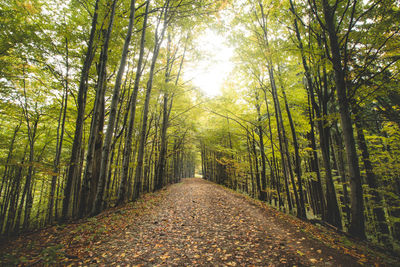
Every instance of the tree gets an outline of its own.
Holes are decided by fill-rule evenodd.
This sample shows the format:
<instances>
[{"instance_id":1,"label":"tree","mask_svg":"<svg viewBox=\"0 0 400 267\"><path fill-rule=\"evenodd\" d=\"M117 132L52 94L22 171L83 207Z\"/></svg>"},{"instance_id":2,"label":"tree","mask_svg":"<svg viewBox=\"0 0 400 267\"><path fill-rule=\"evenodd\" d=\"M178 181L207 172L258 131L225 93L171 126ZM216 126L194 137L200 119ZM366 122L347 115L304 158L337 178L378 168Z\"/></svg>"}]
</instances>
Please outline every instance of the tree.
<instances>
[{"instance_id":1,"label":"tree","mask_svg":"<svg viewBox=\"0 0 400 267\"><path fill-rule=\"evenodd\" d=\"M79 164L79 156L81 151L82 141L82 136L86 103L86 99L88 87L88 80L90 68L94 57L94 43L97 26L98 12L100 0L96 0L92 20L90 34L87 48L80 78L78 95L77 100L77 114L75 130L69 166L64 194L62 214L62 219L64 220L68 219L73 187L78 176Z\"/></svg>"}]
</instances>

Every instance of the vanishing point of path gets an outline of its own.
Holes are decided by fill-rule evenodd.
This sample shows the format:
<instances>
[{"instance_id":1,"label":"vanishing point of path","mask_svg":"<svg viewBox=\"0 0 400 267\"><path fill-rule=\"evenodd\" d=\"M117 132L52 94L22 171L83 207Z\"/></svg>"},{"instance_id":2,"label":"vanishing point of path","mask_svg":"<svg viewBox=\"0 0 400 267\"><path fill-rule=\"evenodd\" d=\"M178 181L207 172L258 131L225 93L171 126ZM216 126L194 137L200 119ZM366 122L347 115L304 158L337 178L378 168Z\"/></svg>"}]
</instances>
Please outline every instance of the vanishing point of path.
<instances>
[{"instance_id":1,"label":"vanishing point of path","mask_svg":"<svg viewBox=\"0 0 400 267\"><path fill-rule=\"evenodd\" d=\"M127 227L119 238L113 238L102 244L98 252L101 256L101 264L108 266L112 264L124 266L128 265L153 266L295 266L356 266L357 262L351 257L325 246L320 242L309 238L295 227L276 218L276 212L262 209L243 197L219 186L198 178L185 179L180 183L168 187L165 197L151 212L144 216L139 217L135 224Z\"/></svg>"}]
</instances>

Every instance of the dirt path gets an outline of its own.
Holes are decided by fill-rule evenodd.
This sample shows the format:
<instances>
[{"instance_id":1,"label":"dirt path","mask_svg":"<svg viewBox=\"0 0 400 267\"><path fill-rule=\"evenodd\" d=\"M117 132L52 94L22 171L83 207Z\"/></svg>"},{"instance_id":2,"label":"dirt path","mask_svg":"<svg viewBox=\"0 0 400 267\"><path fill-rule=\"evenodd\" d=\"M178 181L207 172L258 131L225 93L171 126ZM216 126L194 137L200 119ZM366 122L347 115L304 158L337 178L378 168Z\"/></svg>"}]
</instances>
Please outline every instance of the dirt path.
<instances>
[{"instance_id":1,"label":"dirt path","mask_svg":"<svg viewBox=\"0 0 400 267\"><path fill-rule=\"evenodd\" d=\"M275 212L270 212L261 209L245 199L221 187L200 179L184 179L182 183L170 186L164 200L146 216L139 219L135 225L129 225L119 238L113 238L102 244L93 256L93 263L109 265L162 265L185 266L189 265L226 266L295 266L357 266L357 262L350 256L344 255L333 249L326 247L317 241L310 240L300 231L289 225L282 225L282 221L274 217Z\"/></svg>"}]
</instances>

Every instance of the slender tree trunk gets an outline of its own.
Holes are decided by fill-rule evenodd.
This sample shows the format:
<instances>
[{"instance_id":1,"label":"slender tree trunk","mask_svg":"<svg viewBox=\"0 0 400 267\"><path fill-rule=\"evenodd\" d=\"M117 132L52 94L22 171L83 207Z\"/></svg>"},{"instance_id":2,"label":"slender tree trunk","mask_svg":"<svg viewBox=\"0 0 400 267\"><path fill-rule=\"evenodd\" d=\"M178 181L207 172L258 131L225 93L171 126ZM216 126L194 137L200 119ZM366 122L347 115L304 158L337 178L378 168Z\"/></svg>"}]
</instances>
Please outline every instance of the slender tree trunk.
<instances>
[{"instance_id":1,"label":"slender tree trunk","mask_svg":"<svg viewBox=\"0 0 400 267\"><path fill-rule=\"evenodd\" d=\"M264 88L264 97L266 105L267 110L268 124L269 135L271 152L272 154L272 163L271 170L270 168L271 174L272 186L275 185L277 192L278 199L279 203L279 208L282 204L282 201L280 191L280 180L278 174L277 176L276 163L275 148L274 146L272 130L271 123L271 115L269 107L269 102L267 98L267 92Z\"/></svg>"},{"instance_id":2,"label":"slender tree trunk","mask_svg":"<svg viewBox=\"0 0 400 267\"><path fill-rule=\"evenodd\" d=\"M252 133L252 147L255 159L255 163L256 175L255 174L257 189L259 199L260 197L261 199L261 189L262 191L260 180L260 175L258 159L258 155L255 144L256 143L255 139L254 130Z\"/></svg>"},{"instance_id":3,"label":"slender tree trunk","mask_svg":"<svg viewBox=\"0 0 400 267\"><path fill-rule=\"evenodd\" d=\"M334 185L331 166L330 149L330 129L326 125L326 121L322 122L318 122L319 126L320 136L320 145L322 153L322 157L325 170L326 197L326 203L327 207L325 211L325 220L329 223L341 229L341 220L340 213L337 201L336 191Z\"/></svg>"},{"instance_id":4,"label":"slender tree trunk","mask_svg":"<svg viewBox=\"0 0 400 267\"><path fill-rule=\"evenodd\" d=\"M57 130L56 153L53 165L53 171L55 175L52 176L51 184L50 193L48 204L48 209L47 220L46 218L47 223L52 223L54 218L53 214L54 204L54 199L56 188L57 179L60 173L59 167L64 137L66 116L68 103L69 81L69 57L68 38L65 38L65 46L66 56L65 60L66 64L66 72L64 88L64 92L62 100L62 105L60 110Z\"/></svg>"},{"instance_id":5,"label":"slender tree trunk","mask_svg":"<svg viewBox=\"0 0 400 267\"><path fill-rule=\"evenodd\" d=\"M336 146L337 154L337 159L338 171L341 178L341 181L343 189L344 211L346 213L347 223L351 222L350 221L350 210L349 205L350 203L348 190L347 185L347 176L345 166L343 151L344 150L343 145L342 136L341 138L341 133L339 133L339 129L337 123L335 123L334 128L335 126L336 133L334 134L334 138Z\"/></svg>"},{"instance_id":6,"label":"slender tree trunk","mask_svg":"<svg viewBox=\"0 0 400 267\"><path fill-rule=\"evenodd\" d=\"M24 187L20 201L20 203L17 210L16 220L13 228L13 232L18 232L20 228L21 219L22 215L23 205L26 194L27 193L26 186L24 186ZM28 147L28 144L27 144L24 151L24 155L22 160L21 163L21 168L20 166L16 175L16 179L17 179L20 181L22 181L23 169L23 164L25 163L26 155Z\"/></svg>"},{"instance_id":7,"label":"slender tree trunk","mask_svg":"<svg viewBox=\"0 0 400 267\"><path fill-rule=\"evenodd\" d=\"M99 178L100 170L101 158L103 143L103 131L105 119L105 101L106 81L104 81L104 88L102 94L99 99L99 112L96 128L98 129L94 133L95 136L92 163L87 165L91 167L91 173L89 177L91 177L89 184L89 195L86 202L87 209L85 214L89 213L93 207L96 198L98 186L100 185ZM76 189L78 190L81 188L79 184ZM82 199L82 192L78 199ZM103 76L106 77L106 75Z\"/></svg>"},{"instance_id":8,"label":"slender tree trunk","mask_svg":"<svg viewBox=\"0 0 400 267\"><path fill-rule=\"evenodd\" d=\"M274 76L274 70L269 43L268 31L267 22L267 17L264 11L264 7L262 1L259 0L258 3L261 12L261 16L259 22L263 32L263 39L267 52L266 58L267 60L267 66L271 89L275 110L275 115L277 123L278 133L280 148L282 164L284 174L289 208L289 212L293 211L292 210L292 203L290 195L289 188L287 182L288 176L290 176L292 182L297 206L299 206L299 202L297 193L297 189L294 182L294 179L291 168L290 157L288 150L288 143L285 132L277 91L276 84Z\"/></svg>"},{"instance_id":9,"label":"slender tree trunk","mask_svg":"<svg viewBox=\"0 0 400 267\"><path fill-rule=\"evenodd\" d=\"M146 8L144 16L143 26L140 44L140 48L139 57L137 65L136 73L134 86L130 102L129 119L127 131L124 148L122 170L121 182L119 187L118 198L117 204L121 204L125 202L127 198L128 185L129 167L131 158L132 150L132 140L135 118L137 97L140 83L142 65L143 61L145 44L145 39L150 0L148 0L146 4Z\"/></svg>"},{"instance_id":10,"label":"slender tree trunk","mask_svg":"<svg viewBox=\"0 0 400 267\"><path fill-rule=\"evenodd\" d=\"M110 109L110 113L109 118L104 144L102 150L102 155L100 168L99 181L97 189L96 197L97 201L103 201L104 189L105 187L106 177L108 173L110 150L116 122L117 109L119 100L120 90L122 82L122 78L125 71L126 62L128 57L128 51L132 34L134 22L135 12L135 0L131 0L130 7L130 12L129 23L124 45L122 52L120 64L115 83L111 104ZM99 211L103 208L101 207L98 211Z\"/></svg>"},{"instance_id":11,"label":"slender tree trunk","mask_svg":"<svg viewBox=\"0 0 400 267\"><path fill-rule=\"evenodd\" d=\"M173 93L170 100L168 92L164 92L163 114L163 118L161 130L161 145L159 157L158 164L156 168L155 181L156 181L155 186L156 191L162 187L162 180L164 176L164 171L166 162L167 146L167 132L169 121L170 113L172 108L174 96ZM174 60L170 54L171 46L170 44L171 40L170 36L168 37L167 54L167 64L165 74L165 84L168 85L170 78ZM182 68L185 56L186 50L186 43L185 46L182 57L178 72L177 77L175 81L175 87L177 86Z\"/></svg>"},{"instance_id":12,"label":"slender tree trunk","mask_svg":"<svg viewBox=\"0 0 400 267\"><path fill-rule=\"evenodd\" d=\"M163 117L161 129L161 140L160 149L157 167L156 166L155 183L155 190L158 190L162 188L163 184L164 173L166 160L167 148L167 136L168 120L168 116L169 112L168 107L169 100L167 91L166 93L165 91L163 98L163 113L162 115ZM166 79L166 82L168 82L168 79Z\"/></svg>"},{"instance_id":13,"label":"slender tree trunk","mask_svg":"<svg viewBox=\"0 0 400 267\"><path fill-rule=\"evenodd\" d=\"M310 116L311 134L311 140L313 152L313 166L315 171L317 175L317 194L320 210L323 211L325 210L325 203L323 195L321 178L319 170L318 159L316 148L314 129L314 122L312 118L312 113L310 108L309 112ZM301 54L303 67L305 71L305 74L307 82L307 88L310 94L314 94L313 82L311 74L305 55L303 44L301 38L300 32L298 27L297 16L292 0L289 1L291 6L290 10L294 15L294 25L296 36ZM322 211L323 217L325 217L325 213ZM314 96L311 97L314 99Z\"/></svg>"},{"instance_id":14,"label":"slender tree trunk","mask_svg":"<svg viewBox=\"0 0 400 267\"><path fill-rule=\"evenodd\" d=\"M61 203L63 202L59 200L60 198L60 192L62 191L63 181L65 181L66 174L66 170L64 170L63 175L63 176L58 178L57 181L57 187L55 203L54 213L54 217L56 221L59 219L59 213L60 207L59 203Z\"/></svg>"},{"instance_id":15,"label":"slender tree trunk","mask_svg":"<svg viewBox=\"0 0 400 267\"><path fill-rule=\"evenodd\" d=\"M98 81L90 129L85 168L81 186L79 212L78 217L83 217L90 212L93 205L95 194L98 183L98 171L99 149L101 149L102 141L102 135L104 120L104 111L105 91L106 87L105 83L106 79L105 72L105 63L106 55L103 54L104 50L104 46L100 56L100 67L98 75Z\"/></svg>"},{"instance_id":16,"label":"slender tree trunk","mask_svg":"<svg viewBox=\"0 0 400 267\"><path fill-rule=\"evenodd\" d=\"M341 60L342 59L335 21L335 11L328 1L329 0L322 0L323 12L330 44L330 49L332 56L332 62L335 75L336 89L340 115L344 138L349 169L351 193L351 223L348 231L352 235L361 239L365 239L365 226L363 196L362 184L357 152L356 148L348 97L345 80L345 74Z\"/></svg>"},{"instance_id":17,"label":"slender tree trunk","mask_svg":"<svg viewBox=\"0 0 400 267\"><path fill-rule=\"evenodd\" d=\"M261 123L261 119L260 106L258 103L256 105L257 114L258 118L257 117L258 122L257 129L257 133L259 137L260 150L261 156L261 168L262 166L261 173L261 181L260 196L260 200L265 201L266 201L266 185L267 187L266 180L266 159L265 152L263 135L263 131ZM257 95L256 99L258 102L258 97Z\"/></svg>"},{"instance_id":18,"label":"slender tree trunk","mask_svg":"<svg viewBox=\"0 0 400 267\"><path fill-rule=\"evenodd\" d=\"M295 186L292 173L291 168L290 158L288 152L288 144L285 131L284 129L283 122L280 105L277 93L277 89L276 86L273 71L272 64L273 63L269 62L269 74L270 80L275 111L275 116L277 125L279 144L281 158L282 168L285 180L285 184L287 197L289 212L292 213L292 200L290 194L288 183L288 176L292 177L293 188L295 192L296 204L298 204L298 199L296 186Z\"/></svg>"},{"instance_id":19,"label":"slender tree trunk","mask_svg":"<svg viewBox=\"0 0 400 267\"><path fill-rule=\"evenodd\" d=\"M285 106L290 125L291 131L292 132L293 144L295 152L295 172L297 176L298 181L299 193L300 199L299 197L299 202L297 208L297 216L300 218L307 219L305 208L303 192L302 179L301 162L299 150L299 145L298 145L296 132L294 124L289 107L285 91L283 85L281 88L285 104Z\"/></svg>"},{"instance_id":20,"label":"slender tree trunk","mask_svg":"<svg viewBox=\"0 0 400 267\"><path fill-rule=\"evenodd\" d=\"M69 211L70 207L72 190L75 179L77 179L79 167L79 155L81 150L85 108L86 104L86 98L88 86L88 80L90 68L94 57L94 43L96 30L97 26L98 10L100 0L96 0L95 7L92 20L91 29L89 40L84 62L82 69L79 86L77 101L78 106L76 123L73 143L68 172L67 177L66 185L64 191L64 195L61 220L66 220L69 215Z\"/></svg>"},{"instance_id":21,"label":"slender tree trunk","mask_svg":"<svg viewBox=\"0 0 400 267\"><path fill-rule=\"evenodd\" d=\"M38 206L36 213L36 228L40 228L40 213L41 209L39 209L43 206L42 204L43 198L43 194L45 182L44 178L41 182L39 199ZM43 213L46 210L42 210Z\"/></svg>"},{"instance_id":22,"label":"slender tree trunk","mask_svg":"<svg viewBox=\"0 0 400 267\"><path fill-rule=\"evenodd\" d=\"M322 181L321 177L318 157L317 150L315 134L314 118L314 114L313 109L310 98L311 98L310 94L308 95L309 99L309 111L310 131L311 147L313 151L312 154L312 171L314 171L315 172L317 177L316 186L315 191L316 189L316 195L318 206L318 212L322 214L322 219L325 220L325 215L326 205L322 187ZM310 91L314 89L309 88Z\"/></svg>"},{"instance_id":23,"label":"slender tree trunk","mask_svg":"<svg viewBox=\"0 0 400 267\"><path fill-rule=\"evenodd\" d=\"M246 135L247 142L247 146L248 158L250 171L251 181L251 189L252 187L251 193L252 191L251 196L254 198L256 196L254 176L253 167L253 163L251 155L250 138L248 129Z\"/></svg>"},{"instance_id":24,"label":"slender tree trunk","mask_svg":"<svg viewBox=\"0 0 400 267\"><path fill-rule=\"evenodd\" d=\"M21 205L19 209L18 210L18 205L19 197L21 189L22 174L23 168L26 158L27 149L28 145L26 145L24 149L24 153L19 167L18 166L13 180L15 183L13 188L11 188L11 198L8 212L6 225L5 228L5 233L11 234L12 232L16 232L16 231L19 227L19 222L20 215L19 210L23 211L22 210L22 206L23 200L21 201ZM16 215L17 217L17 221L15 221L16 219Z\"/></svg>"},{"instance_id":25,"label":"slender tree trunk","mask_svg":"<svg viewBox=\"0 0 400 267\"><path fill-rule=\"evenodd\" d=\"M101 149L103 142L104 108L106 84L106 68L108 57L109 44L113 27L116 5L117 0L112 1L111 11L108 28L106 33L102 52L102 56L100 59L100 66L96 98L97 101L97 94L99 100L98 102L99 106L98 109L95 102L94 113L92 120L95 120L93 125L95 130L93 133L95 135L96 143L95 151L88 151L87 154L98 152L94 154L98 156L98 157L92 166L87 162L86 168L91 167L95 167L96 168L86 173L90 176L84 179L89 182L89 186L91 194L94 198L94 203L92 207L93 198L87 202L89 210L92 206L91 214L95 215L102 211L103 204L103 196L105 184L105 176L108 172L104 173L103 180L100 182L100 176L99 169L101 169ZM113 125L115 122L115 112L114 110L113 119ZM81 206L87 204L81 202ZM93 180L95 184L90 184Z\"/></svg>"},{"instance_id":26,"label":"slender tree trunk","mask_svg":"<svg viewBox=\"0 0 400 267\"><path fill-rule=\"evenodd\" d=\"M151 167L149 167L149 177L146 177L148 178L144 180L146 181L145 187L147 191L148 192L149 192L153 191L152 182L150 181L154 180L150 177L151 174L150 169L151 171ZM153 160L151 156L154 154L155 147L156 142L153 141L152 144L148 159L149 165L150 166L152 165L150 165ZM154 190L156 186L154 184Z\"/></svg>"},{"instance_id":27,"label":"slender tree trunk","mask_svg":"<svg viewBox=\"0 0 400 267\"><path fill-rule=\"evenodd\" d=\"M3 225L6 221L7 220L6 215L7 209L8 209L8 218L10 214L10 210L14 205L14 201L10 201L11 199L15 199L15 194L19 194L19 192L15 192L14 188L17 183L16 179L11 179L10 167L9 165L12 158L13 158L14 146L17 135L18 132L21 126L21 123L19 123L14 130L13 136L12 136L8 151L7 159L5 163L4 172L2 180L2 185L0 191L0 199L2 195L3 196L1 205L0 216L0 234L2 233ZM7 197L7 191L9 190L5 190L5 194L3 195L2 193L4 184L6 184L10 186L11 187L10 192L11 190L10 197ZM10 209L6 207L8 207L10 202Z\"/></svg>"},{"instance_id":28,"label":"slender tree trunk","mask_svg":"<svg viewBox=\"0 0 400 267\"><path fill-rule=\"evenodd\" d=\"M331 163L330 152L330 137L331 131L329 123L327 119L328 113L328 104L330 97L328 91L328 86L327 75L325 66L323 66L323 85L321 85L322 82L320 77L320 85L324 87L318 91L320 106L316 103L314 91L314 86L309 86L310 99L318 120L317 122L318 126L320 145L325 172L326 202L326 208L323 212L323 220L341 229L342 227L342 221L340 213L333 180Z\"/></svg>"},{"instance_id":29,"label":"slender tree trunk","mask_svg":"<svg viewBox=\"0 0 400 267\"><path fill-rule=\"evenodd\" d=\"M32 187L33 183L34 169L34 156L36 136L37 128L39 120L39 119L38 115L33 123L33 129L28 130L29 140L29 164L28 171L25 184L25 188L24 191L26 191L25 206L23 229L28 229L30 224L30 218L33 202ZM27 127L30 128L30 126Z\"/></svg>"},{"instance_id":30,"label":"slender tree trunk","mask_svg":"<svg viewBox=\"0 0 400 267\"><path fill-rule=\"evenodd\" d=\"M167 0L163 8L164 21L160 36L157 28L155 35L155 46L154 46L152 62L150 67L149 78L147 83L145 99L143 111L142 125L141 129L139 146L138 151L137 166L136 166L134 186L134 199L138 198L139 191L141 184L144 154L145 142L147 127L149 107L154 75L155 67L159 52L164 36L167 26L167 21L169 5L169 0Z\"/></svg>"},{"instance_id":31,"label":"slender tree trunk","mask_svg":"<svg viewBox=\"0 0 400 267\"><path fill-rule=\"evenodd\" d=\"M356 118L355 122L356 124L358 144L360 149L362 153L362 160L366 174L366 179L368 186L370 190L369 192L372 196L372 207L373 213L375 217L377 225L378 236L378 240L384 244L386 248L392 249L392 245L390 242L390 234L386 218L385 212L383 208L382 198L378 191L379 187L378 180L376 176L371 162L367 144L364 134L360 116L359 115L358 108L355 109L356 114Z\"/></svg>"}]
</instances>

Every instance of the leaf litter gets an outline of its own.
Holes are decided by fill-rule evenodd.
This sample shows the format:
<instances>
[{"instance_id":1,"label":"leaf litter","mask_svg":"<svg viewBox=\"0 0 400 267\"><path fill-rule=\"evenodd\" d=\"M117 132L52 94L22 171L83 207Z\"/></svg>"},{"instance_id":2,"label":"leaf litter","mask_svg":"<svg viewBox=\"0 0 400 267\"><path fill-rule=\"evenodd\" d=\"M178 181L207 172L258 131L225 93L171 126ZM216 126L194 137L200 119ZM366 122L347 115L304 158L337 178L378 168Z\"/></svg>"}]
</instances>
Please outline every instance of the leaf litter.
<instances>
[{"instance_id":1,"label":"leaf litter","mask_svg":"<svg viewBox=\"0 0 400 267\"><path fill-rule=\"evenodd\" d=\"M367 256L363 246L344 247L338 240L343 237L332 231L323 230L309 223L279 212L263 203L251 199L203 179L191 178L170 186L155 193L145 194L136 202L117 208L112 208L95 217L61 226L55 226L33 233L2 241L0 247L1 251L0 260L1 265L18 265L22 266L58 264L67 266L74 265L167 266L309 266L389 266L388 260L375 255Z\"/></svg>"}]
</instances>

